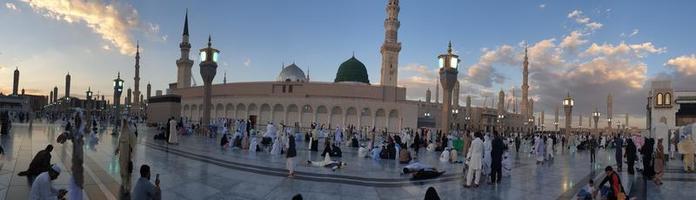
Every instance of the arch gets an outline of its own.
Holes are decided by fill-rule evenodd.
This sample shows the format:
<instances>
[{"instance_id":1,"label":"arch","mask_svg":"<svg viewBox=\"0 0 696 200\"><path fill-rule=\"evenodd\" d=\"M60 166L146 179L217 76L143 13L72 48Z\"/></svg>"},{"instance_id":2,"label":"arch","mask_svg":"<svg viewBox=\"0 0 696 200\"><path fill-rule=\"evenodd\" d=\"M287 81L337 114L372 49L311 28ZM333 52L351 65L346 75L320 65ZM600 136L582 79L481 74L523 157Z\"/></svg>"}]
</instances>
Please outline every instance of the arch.
<instances>
[{"instance_id":1,"label":"arch","mask_svg":"<svg viewBox=\"0 0 696 200\"><path fill-rule=\"evenodd\" d=\"M299 110L296 104L291 104L287 106L286 118L287 125L294 126L295 123L300 122L299 119Z\"/></svg>"},{"instance_id":2,"label":"arch","mask_svg":"<svg viewBox=\"0 0 696 200\"><path fill-rule=\"evenodd\" d=\"M667 92L669 93L665 93L664 96L664 104L669 105L671 105L672 97L671 98L671 93Z\"/></svg>"},{"instance_id":3,"label":"arch","mask_svg":"<svg viewBox=\"0 0 696 200\"><path fill-rule=\"evenodd\" d=\"M303 105L301 109L300 119L300 123L302 127L310 127L311 123L315 121L314 116L314 110L312 106L307 104L305 105Z\"/></svg>"},{"instance_id":4,"label":"arch","mask_svg":"<svg viewBox=\"0 0 696 200\"><path fill-rule=\"evenodd\" d=\"M199 112L198 105L192 105L191 108L191 114L189 118L189 119L193 121L197 121L198 119L198 114Z\"/></svg>"},{"instance_id":5,"label":"arch","mask_svg":"<svg viewBox=\"0 0 696 200\"><path fill-rule=\"evenodd\" d=\"M359 121L359 126L362 127L371 128L373 125L373 116L370 108L369 108L366 107L361 109Z\"/></svg>"},{"instance_id":6,"label":"arch","mask_svg":"<svg viewBox=\"0 0 696 200\"><path fill-rule=\"evenodd\" d=\"M663 105L664 102L663 95L662 93L658 93L656 97L656 105Z\"/></svg>"},{"instance_id":7,"label":"arch","mask_svg":"<svg viewBox=\"0 0 696 200\"><path fill-rule=\"evenodd\" d=\"M399 132L399 128L400 123L399 114L397 110L393 109L389 111L387 122L388 130L394 132Z\"/></svg>"},{"instance_id":8,"label":"arch","mask_svg":"<svg viewBox=\"0 0 696 200\"><path fill-rule=\"evenodd\" d=\"M190 106L187 104L183 106L183 110L182 111L181 116L185 118L190 118Z\"/></svg>"},{"instance_id":9,"label":"arch","mask_svg":"<svg viewBox=\"0 0 696 200\"><path fill-rule=\"evenodd\" d=\"M379 108L375 113L375 125L374 125L377 129L381 129L386 128L386 123L387 123L385 110L381 108Z\"/></svg>"},{"instance_id":10,"label":"arch","mask_svg":"<svg viewBox=\"0 0 696 200\"><path fill-rule=\"evenodd\" d=\"M263 125L268 123L268 122L272 120L271 117L271 108L269 104L268 104L265 103L260 106L259 115L259 125Z\"/></svg>"},{"instance_id":11,"label":"arch","mask_svg":"<svg viewBox=\"0 0 696 200\"><path fill-rule=\"evenodd\" d=\"M349 107L346 111L345 120L344 124L347 126L351 125L358 126L359 126L358 121L357 109L354 107Z\"/></svg>"},{"instance_id":12,"label":"arch","mask_svg":"<svg viewBox=\"0 0 696 200\"><path fill-rule=\"evenodd\" d=\"M285 123L285 118L284 109L283 105L279 104L275 104L273 107L272 114L272 121L275 123Z\"/></svg>"},{"instance_id":13,"label":"arch","mask_svg":"<svg viewBox=\"0 0 696 200\"><path fill-rule=\"evenodd\" d=\"M232 119L234 119L234 105L232 103L228 103L227 105L226 103L225 109L225 113L224 117Z\"/></svg>"},{"instance_id":14,"label":"arch","mask_svg":"<svg viewBox=\"0 0 696 200\"><path fill-rule=\"evenodd\" d=\"M246 111L246 107L245 104L239 103L236 106L235 113L235 117L238 119L247 119L248 115Z\"/></svg>"},{"instance_id":15,"label":"arch","mask_svg":"<svg viewBox=\"0 0 696 200\"><path fill-rule=\"evenodd\" d=\"M319 125L326 124L328 127L328 111L326 107L327 106L321 105L319 106L318 106L316 110L315 120Z\"/></svg>"},{"instance_id":16,"label":"arch","mask_svg":"<svg viewBox=\"0 0 696 200\"><path fill-rule=\"evenodd\" d=\"M223 104L219 103L215 106L214 118L219 118L224 117L224 108Z\"/></svg>"},{"instance_id":17,"label":"arch","mask_svg":"<svg viewBox=\"0 0 696 200\"><path fill-rule=\"evenodd\" d=\"M332 127L336 127L339 126L343 127L343 115L342 108L339 106L334 106L331 110L330 119L330 123Z\"/></svg>"}]
</instances>

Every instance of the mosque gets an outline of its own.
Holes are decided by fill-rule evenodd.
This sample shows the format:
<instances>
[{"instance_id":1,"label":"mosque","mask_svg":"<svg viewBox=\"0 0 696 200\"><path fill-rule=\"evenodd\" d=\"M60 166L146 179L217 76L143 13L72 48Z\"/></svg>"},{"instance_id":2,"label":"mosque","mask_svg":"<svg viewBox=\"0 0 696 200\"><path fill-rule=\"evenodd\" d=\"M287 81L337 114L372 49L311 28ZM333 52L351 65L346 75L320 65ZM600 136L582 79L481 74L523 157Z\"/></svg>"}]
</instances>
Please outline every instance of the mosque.
<instances>
[{"instance_id":1,"label":"mosque","mask_svg":"<svg viewBox=\"0 0 696 200\"><path fill-rule=\"evenodd\" d=\"M431 101L431 90L426 91L426 101L406 99L406 88L397 85L399 53L402 45L397 39L398 30L400 25L398 18L400 8L398 0L389 0L386 7L385 32L385 40L380 49L382 57L380 83L370 83L366 66L354 55L339 65L333 82L325 82L311 81L309 74L304 72L301 67L293 63L283 68L275 80L252 82L227 82L226 77L223 84L212 84L212 97L211 118L253 119L259 125L264 125L269 122L289 124L299 123L301 127L308 128L313 121L332 128L352 125L359 128L383 130L390 132L396 132L404 128L438 128L442 103L439 100L439 87L436 93L435 101ZM499 95L498 108L472 107L470 97L466 97L466 106L459 106L459 92L458 83L453 92L452 127L469 128L480 130L491 130L495 128L516 131L531 131L535 126L531 99L522 100L520 112L509 112L504 103L506 99L503 90ZM182 39L180 46L181 56L177 61L177 82L169 84L166 95L159 97L154 96L148 100L150 105L166 101L164 97L178 96L181 100L174 100L175 104L165 107L174 110L171 114L197 121L203 117L203 86L191 86L193 61L189 57L190 49L188 25L188 14L186 14ZM525 55L524 71L523 98L527 98L527 63ZM152 105L148 109L154 110L166 108Z\"/></svg>"}]
</instances>

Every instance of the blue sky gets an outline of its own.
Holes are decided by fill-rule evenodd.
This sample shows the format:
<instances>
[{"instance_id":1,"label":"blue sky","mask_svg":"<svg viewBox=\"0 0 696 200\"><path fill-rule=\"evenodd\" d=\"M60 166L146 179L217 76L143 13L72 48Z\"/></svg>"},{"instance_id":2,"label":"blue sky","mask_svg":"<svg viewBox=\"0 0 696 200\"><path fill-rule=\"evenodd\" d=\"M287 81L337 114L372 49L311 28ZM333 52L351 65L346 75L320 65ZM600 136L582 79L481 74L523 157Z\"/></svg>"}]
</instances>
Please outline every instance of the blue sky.
<instances>
[{"instance_id":1,"label":"blue sky","mask_svg":"<svg viewBox=\"0 0 696 200\"><path fill-rule=\"evenodd\" d=\"M0 89L6 93L11 87L11 72L18 65L22 73L21 86L31 92L45 94L55 85L62 87L65 72L73 75L73 91L84 91L89 86L103 92L108 91L115 74L120 71L128 86L132 84L134 43L139 39L141 48L141 86L152 81L154 89L163 89L174 80L185 9L189 9L192 56L205 44L208 34L212 34L213 46L221 50L221 62L215 82L222 82L222 75L226 71L228 82L274 80L282 65L294 62L303 69L309 68L313 81L332 81L338 66L354 53L367 66L370 80L374 84L379 84L380 46L384 38L385 1L380 0L212 1L76 1L62 0L48 1L0 0L0 23L5 27L0 34L0 72ZM403 46L400 55L400 84L409 88L408 97L414 99L422 98L425 89L435 85L434 73L437 55L445 51L447 42L451 40L462 61L459 80L467 87L460 95L472 95L481 102L483 97L502 88L507 89L521 85L521 56L523 40L527 42L535 55L530 57L532 95L549 110L565 91L596 92L604 99L604 94L617 93L615 98L633 99L643 94L646 82L657 76L679 80L696 73L695 41L696 29L691 24L696 18L696 1L479 1L435 0L429 1L401 0L399 39ZM550 83L544 80L554 78L572 80L584 71L597 80L584 83ZM581 36L575 45L560 47L563 40L574 32ZM618 109L639 117L641 112L639 103ZM597 67L596 59L604 59L613 66ZM589 98L578 98L579 103L598 104ZM618 53L621 44L625 44L630 52ZM120 21L111 26L105 25L104 19ZM196 58L193 73L200 82ZM566 86L562 88L542 86L542 83ZM666 65L671 60L679 57L683 59ZM635 79L620 74L637 75ZM594 43L598 47L589 52Z\"/></svg>"}]
</instances>

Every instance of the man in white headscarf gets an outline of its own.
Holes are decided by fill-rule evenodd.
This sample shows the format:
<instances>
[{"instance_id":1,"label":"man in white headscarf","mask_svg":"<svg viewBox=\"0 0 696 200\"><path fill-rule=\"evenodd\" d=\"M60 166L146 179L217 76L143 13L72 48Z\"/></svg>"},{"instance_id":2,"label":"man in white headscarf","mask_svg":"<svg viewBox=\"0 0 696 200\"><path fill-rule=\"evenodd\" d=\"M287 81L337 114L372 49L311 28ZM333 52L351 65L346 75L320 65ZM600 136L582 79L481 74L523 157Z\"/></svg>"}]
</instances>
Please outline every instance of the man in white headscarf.
<instances>
[{"instance_id":1,"label":"man in white headscarf","mask_svg":"<svg viewBox=\"0 0 696 200\"><path fill-rule=\"evenodd\" d=\"M334 144L338 146L341 146L341 144L343 140L343 136L342 129L341 130L340 126L337 126L334 136Z\"/></svg>"},{"instance_id":2,"label":"man in white headscarf","mask_svg":"<svg viewBox=\"0 0 696 200\"><path fill-rule=\"evenodd\" d=\"M136 142L136 137L133 130L132 131L132 126L128 126L129 122L124 118L122 121L122 131L118 139L119 145L115 152L115 154L119 155L119 160L120 172L122 183L122 189L126 194L131 188L131 175L133 168L132 158L134 154Z\"/></svg>"},{"instance_id":3,"label":"man in white headscarf","mask_svg":"<svg viewBox=\"0 0 696 200\"><path fill-rule=\"evenodd\" d=\"M47 200L60 199L64 197L67 193L67 191L63 189L58 189L52 186L52 181L58 178L61 171L60 167L54 164L49 170L50 171L43 172L35 179L31 186L30 194L29 199L32 200Z\"/></svg>"},{"instance_id":4,"label":"man in white headscarf","mask_svg":"<svg viewBox=\"0 0 696 200\"><path fill-rule=\"evenodd\" d=\"M483 144L480 138L480 133L476 132L474 138L474 139L471 143L470 148L468 149L466 158L467 162L468 168L466 176L466 182L465 187L471 187L471 182L475 177L474 187L478 187L481 174L482 162L483 157L482 155L484 151Z\"/></svg>"},{"instance_id":5,"label":"man in white headscarf","mask_svg":"<svg viewBox=\"0 0 696 200\"><path fill-rule=\"evenodd\" d=\"M171 144L178 144L178 138L177 123L172 116L169 121L170 126L168 127L170 131L169 141L167 141Z\"/></svg>"}]
</instances>

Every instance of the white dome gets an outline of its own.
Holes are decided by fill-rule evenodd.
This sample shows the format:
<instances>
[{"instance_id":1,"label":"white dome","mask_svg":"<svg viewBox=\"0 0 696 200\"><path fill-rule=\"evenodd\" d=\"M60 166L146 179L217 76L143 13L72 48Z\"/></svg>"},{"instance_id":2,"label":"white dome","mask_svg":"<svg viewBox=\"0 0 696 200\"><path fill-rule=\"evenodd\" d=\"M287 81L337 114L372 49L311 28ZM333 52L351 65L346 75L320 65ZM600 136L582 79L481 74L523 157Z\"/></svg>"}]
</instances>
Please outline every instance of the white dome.
<instances>
[{"instance_id":1,"label":"white dome","mask_svg":"<svg viewBox=\"0 0 696 200\"><path fill-rule=\"evenodd\" d=\"M304 72L296 65L294 63L290 65L283 68L283 69L280 73L277 78L277 81L281 81L302 82L307 82L307 79Z\"/></svg>"}]
</instances>

